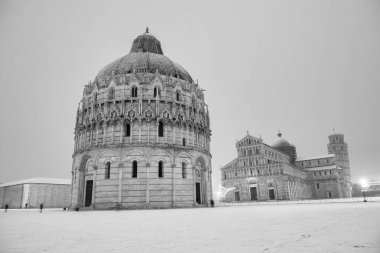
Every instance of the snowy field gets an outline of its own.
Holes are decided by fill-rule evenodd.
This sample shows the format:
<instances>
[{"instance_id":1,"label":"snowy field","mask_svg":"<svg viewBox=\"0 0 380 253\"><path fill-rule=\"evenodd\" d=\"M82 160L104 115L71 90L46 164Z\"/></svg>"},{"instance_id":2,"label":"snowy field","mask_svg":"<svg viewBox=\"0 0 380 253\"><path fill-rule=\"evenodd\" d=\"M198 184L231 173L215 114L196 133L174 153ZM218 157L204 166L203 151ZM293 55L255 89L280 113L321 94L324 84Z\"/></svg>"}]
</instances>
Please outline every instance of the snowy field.
<instances>
[{"instance_id":1,"label":"snowy field","mask_svg":"<svg viewBox=\"0 0 380 253\"><path fill-rule=\"evenodd\" d=\"M380 202L343 203L274 205L238 206L210 208L154 210L106 211L87 211L77 212L58 210L44 210L43 214L35 210L10 210L6 213L0 212L0 252L139 252L327 252L380 252Z\"/></svg>"}]
</instances>

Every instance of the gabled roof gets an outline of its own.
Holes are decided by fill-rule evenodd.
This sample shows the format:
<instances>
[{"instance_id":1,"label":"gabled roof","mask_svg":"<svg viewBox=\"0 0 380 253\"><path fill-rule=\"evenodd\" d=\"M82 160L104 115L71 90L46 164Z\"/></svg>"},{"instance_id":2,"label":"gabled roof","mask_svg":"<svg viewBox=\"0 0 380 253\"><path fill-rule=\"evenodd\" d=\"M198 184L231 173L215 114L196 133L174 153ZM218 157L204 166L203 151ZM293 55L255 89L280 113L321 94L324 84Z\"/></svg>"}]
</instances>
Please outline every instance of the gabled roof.
<instances>
[{"instance_id":1,"label":"gabled roof","mask_svg":"<svg viewBox=\"0 0 380 253\"><path fill-rule=\"evenodd\" d=\"M14 185L27 184L49 184L66 185L70 185L71 183L71 179L53 178L29 178L31 179L27 179L16 181L14 181L6 183L0 184L0 187L10 186Z\"/></svg>"},{"instance_id":2,"label":"gabled roof","mask_svg":"<svg viewBox=\"0 0 380 253\"><path fill-rule=\"evenodd\" d=\"M307 168L301 170L308 171L317 171L322 170L337 169L342 169L342 168L336 165L330 165L326 166L315 167Z\"/></svg>"},{"instance_id":3,"label":"gabled roof","mask_svg":"<svg viewBox=\"0 0 380 253\"><path fill-rule=\"evenodd\" d=\"M238 158L236 158L234 159L219 169L222 170L226 167L232 164L238 160Z\"/></svg>"},{"instance_id":4,"label":"gabled roof","mask_svg":"<svg viewBox=\"0 0 380 253\"><path fill-rule=\"evenodd\" d=\"M237 146L244 141L248 139L259 141L261 143L263 143L261 138L259 138L252 136L248 134L247 135L238 141L237 140L236 146ZM247 146L253 145L255 144L253 143L252 143Z\"/></svg>"},{"instance_id":5,"label":"gabled roof","mask_svg":"<svg viewBox=\"0 0 380 253\"><path fill-rule=\"evenodd\" d=\"M301 158L297 158L296 161L301 161L314 160L326 158L331 158L336 156L333 154L325 154L323 155L316 156Z\"/></svg>"}]
</instances>

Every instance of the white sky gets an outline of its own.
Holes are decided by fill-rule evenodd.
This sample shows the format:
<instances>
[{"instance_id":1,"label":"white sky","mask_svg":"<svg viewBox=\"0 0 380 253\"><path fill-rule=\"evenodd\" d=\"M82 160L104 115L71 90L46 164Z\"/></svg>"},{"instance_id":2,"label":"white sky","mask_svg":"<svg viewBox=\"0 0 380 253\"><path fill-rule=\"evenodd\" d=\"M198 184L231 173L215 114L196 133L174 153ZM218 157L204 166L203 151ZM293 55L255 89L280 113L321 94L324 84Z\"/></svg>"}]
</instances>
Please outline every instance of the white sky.
<instances>
[{"instance_id":1,"label":"white sky","mask_svg":"<svg viewBox=\"0 0 380 253\"><path fill-rule=\"evenodd\" d=\"M267 144L273 144L279 128L285 138L296 145L299 157L327 153L328 136L334 127L337 132L343 133L348 144L352 174L355 182L363 177L380 181L379 159L380 155L380 99L380 1L192 1L80 1L0 1L0 159L0 182L33 177L70 177L74 141L73 136L76 109L82 95L83 85L94 78L102 67L129 52L133 39L144 32L146 27L161 41L164 54L183 66L206 91L206 102L209 106L213 134L211 142L214 186L220 182L220 167L236 157L235 142L249 133L255 136L261 136Z\"/></svg>"}]
</instances>

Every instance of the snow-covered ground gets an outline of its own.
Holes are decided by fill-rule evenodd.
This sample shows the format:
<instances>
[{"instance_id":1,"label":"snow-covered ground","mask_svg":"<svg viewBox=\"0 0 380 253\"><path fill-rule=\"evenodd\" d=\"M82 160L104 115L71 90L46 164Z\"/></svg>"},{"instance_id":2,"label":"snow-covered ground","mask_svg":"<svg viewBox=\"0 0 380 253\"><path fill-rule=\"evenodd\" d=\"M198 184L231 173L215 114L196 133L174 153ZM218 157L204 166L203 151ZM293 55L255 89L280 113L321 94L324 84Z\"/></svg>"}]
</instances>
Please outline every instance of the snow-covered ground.
<instances>
[{"instance_id":1,"label":"snow-covered ground","mask_svg":"<svg viewBox=\"0 0 380 253\"><path fill-rule=\"evenodd\" d=\"M0 252L235 252L380 252L380 202L341 203L276 205L237 206L209 208L152 210L106 211L89 211L75 212L59 210L44 210L43 214L35 210L10 210L6 213L0 212Z\"/></svg>"}]
</instances>

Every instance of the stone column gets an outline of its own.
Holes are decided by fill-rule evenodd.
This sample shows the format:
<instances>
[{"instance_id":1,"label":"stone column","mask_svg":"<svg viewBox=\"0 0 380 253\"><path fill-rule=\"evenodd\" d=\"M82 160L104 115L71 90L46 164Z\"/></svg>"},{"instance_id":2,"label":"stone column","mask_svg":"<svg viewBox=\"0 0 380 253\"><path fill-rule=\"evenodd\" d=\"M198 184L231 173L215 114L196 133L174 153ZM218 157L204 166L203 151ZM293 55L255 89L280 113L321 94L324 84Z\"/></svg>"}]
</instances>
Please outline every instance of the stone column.
<instances>
[{"instance_id":1,"label":"stone column","mask_svg":"<svg viewBox=\"0 0 380 253\"><path fill-rule=\"evenodd\" d=\"M92 197L92 203L91 201L93 209L95 209L96 191L96 186L97 170L97 166L95 165L93 165L93 182Z\"/></svg>"},{"instance_id":2,"label":"stone column","mask_svg":"<svg viewBox=\"0 0 380 253\"><path fill-rule=\"evenodd\" d=\"M89 145L91 148L92 144L92 140L93 130L91 126L90 133L90 140Z\"/></svg>"},{"instance_id":3,"label":"stone column","mask_svg":"<svg viewBox=\"0 0 380 253\"><path fill-rule=\"evenodd\" d=\"M111 140L111 144L114 144L114 131L115 125L114 124L116 123L113 123L112 126L112 133Z\"/></svg>"},{"instance_id":4,"label":"stone column","mask_svg":"<svg viewBox=\"0 0 380 253\"><path fill-rule=\"evenodd\" d=\"M185 145L190 145L189 134L189 128L190 127L186 126L186 142L189 142L187 143L189 144L185 143L187 144Z\"/></svg>"},{"instance_id":5,"label":"stone column","mask_svg":"<svg viewBox=\"0 0 380 253\"><path fill-rule=\"evenodd\" d=\"M174 162L171 167L172 167L172 207L175 207L176 201L175 185L174 171L176 166L176 163Z\"/></svg>"},{"instance_id":6,"label":"stone column","mask_svg":"<svg viewBox=\"0 0 380 253\"><path fill-rule=\"evenodd\" d=\"M83 137L84 139L84 149L86 149L87 139L87 132L85 128Z\"/></svg>"},{"instance_id":7,"label":"stone column","mask_svg":"<svg viewBox=\"0 0 380 253\"><path fill-rule=\"evenodd\" d=\"M140 120L139 125L139 142L141 142L141 133L142 123Z\"/></svg>"},{"instance_id":8,"label":"stone column","mask_svg":"<svg viewBox=\"0 0 380 253\"><path fill-rule=\"evenodd\" d=\"M133 131L133 125L132 120L131 118L130 127L130 143L132 143Z\"/></svg>"},{"instance_id":9,"label":"stone column","mask_svg":"<svg viewBox=\"0 0 380 253\"><path fill-rule=\"evenodd\" d=\"M195 168L193 165L192 169L193 179L193 206L197 205L196 204L196 181L195 172Z\"/></svg>"},{"instance_id":10,"label":"stone column","mask_svg":"<svg viewBox=\"0 0 380 253\"><path fill-rule=\"evenodd\" d=\"M99 130L99 125L97 126L96 139L96 147L98 144Z\"/></svg>"},{"instance_id":11,"label":"stone column","mask_svg":"<svg viewBox=\"0 0 380 253\"><path fill-rule=\"evenodd\" d=\"M120 204L121 206L122 200L122 195L121 197L122 191L122 175L123 163L121 163L123 162L119 163L119 178L118 193L118 204Z\"/></svg>"},{"instance_id":12,"label":"stone column","mask_svg":"<svg viewBox=\"0 0 380 253\"><path fill-rule=\"evenodd\" d=\"M177 143L176 142L176 138L175 125L173 125L172 128L173 140L173 144Z\"/></svg>"},{"instance_id":13,"label":"stone column","mask_svg":"<svg viewBox=\"0 0 380 253\"><path fill-rule=\"evenodd\" d=\"M104 124L103 127L103 145L105 145L106 141L106 124Z\"/></svg>"},{"instance_id":14,"label":"stone column","mask_svg":"<svg viewBox=\"0 0 380 253\"><path fill-rule=\"evenodd\" d=\"M184 134L185 131L182 125L181 126L180 130L181 132L180 145L183 145L183 140L185 137L185 132Z\"/></svg>"},{"instance_id":15,"label":"stone column","mask_svg":"<svg viewBox=\"0 0 380 253\"><path fill-rule=\"evenodd\" d=\"M147 163L146 166L146 207L149 207L150 203L150 199L148 198L150 198L149 194L150 190L150 163Z\"/></svg>"},{"instance_id":16,"label":"stone column","mask_svg":"<svg viewBox=\"0 0 380 253\"><path fill-rule=\"evenodd\" d=\"M120 144L122 144L123 140L123 122L121 122L120 129Z\"/></svg>"},{"instance_id":17,"label":"stone column","mask_svg":"<svg viewBox=\"0 0 380 253\"><path fill-rule=\"evenodd\" d=\"M150 143L150 123L147 123L148 131L147 130L148 135L147 138L147 142Z\"/></svg>"},{"instance_id":18,"label":"stone column","mask_svg":"<svg viewBox=\"0 0 380 253\"><path fill-rule=\"evenodd\" d=\"M156 143L158 143L158 139L159 141L158 136L158 129L159 123L157 120L155 128L156 130Z\"/></svg>"},{"instance_id":19,"label":"stone column","mask_svg":"<svg viewBox=\"0 0 380 253\"><path fill-rule=\"evenodd\" d=\"M167 129L168 127L166 123L164 126L165 143L168 143L168 133Z\"/></svg>"},{"instance_id":20,"label":"stone column","mask_svg":"<svg viewBox=\"0 0 380 253\"><path fill-rule=\"evenodd\" d=\"M211 200L213 200L212 184L212 171L210 167L209 172L209 189L211 197L210 201Z\"/></svg>"},{"instance_id":21,"label":"stone column","mask_svg":"<svg viewBox=\"0 0 380 253\"><path fill-rule=\"evenodd\" d=\"M208 188L207 181L207 171L203 171L202 174L202 179L201 179L202 181L201 186L204 199L203 203L207 205L208 207L208 197L207 192Z\"/></svg>"},{"instance_id":22,"label":"stone column","mask_svg":"<svg viewBox=\"0 0 380 253\"><path fill-rule=\"evenodd\" d=\"M81 150L82 139L81 138L82 136L80 131L79 130L78 135L79 144L78 147L79 147L78 150Z\"/></svg>"},{"instance_id":23,"label":"stone column","mask_svg":"<svg viewBox=\"0 0 380 253\"><path fill-rule=\"evenodd\" d=\"M77 202L79 206L84 206L84 198L85 184L85 180L84 171L82 170L78 170L78 193L77 191L78 195Z\"/></svg>"}]
</instances>

